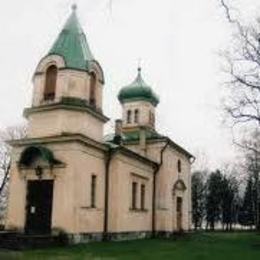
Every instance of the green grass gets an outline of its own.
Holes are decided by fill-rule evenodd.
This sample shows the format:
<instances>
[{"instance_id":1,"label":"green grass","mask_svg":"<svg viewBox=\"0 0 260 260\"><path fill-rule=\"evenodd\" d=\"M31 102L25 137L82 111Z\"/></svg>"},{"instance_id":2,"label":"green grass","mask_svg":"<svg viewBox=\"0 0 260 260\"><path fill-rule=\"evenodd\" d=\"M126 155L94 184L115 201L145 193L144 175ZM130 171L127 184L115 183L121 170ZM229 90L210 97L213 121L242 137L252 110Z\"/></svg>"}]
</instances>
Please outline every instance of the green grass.
<instances>
[{"instance_id":1,"label":"green grass","mask_svg":"<svg viewBox=\"0 0 260 260\"><path fill-rule=\"evenodd\" d=\"M260 235L252 233L205 233L201 234L196 234L176 240L164 240L160 239L117 242L111 242L93 243L62 248L53 248L42 250L33 250L21 252L14 252L0 251L0 260L11 259L27 259L25 260L35 259L39 260L44 259L62 260L73 259L83 260L88 259L103 259L107 260L118 259L127 259L131 260L140 259L166 259L189 260L204 260L208 259L213 260L249 260L260 259Z\"/></svg>"}]
</instances>

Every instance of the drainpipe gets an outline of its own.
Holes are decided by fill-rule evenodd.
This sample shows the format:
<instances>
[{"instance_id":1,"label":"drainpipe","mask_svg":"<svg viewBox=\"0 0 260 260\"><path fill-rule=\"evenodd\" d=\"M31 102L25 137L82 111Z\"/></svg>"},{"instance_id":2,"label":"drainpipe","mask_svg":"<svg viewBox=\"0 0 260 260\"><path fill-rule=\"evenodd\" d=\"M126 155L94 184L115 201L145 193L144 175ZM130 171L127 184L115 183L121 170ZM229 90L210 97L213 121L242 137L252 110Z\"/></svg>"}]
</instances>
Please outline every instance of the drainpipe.
<instances>
[{"instance_id":1,"label":"drainpipe","mask_svg":"<svg viewBox=\"0 0 260 260\"><path fill-rule=\"evenodd\" d=\"M105 190L104 195L105 193L104 202L104 219L103 236L103 241L107 241L108 239L108 222L109 204L109 174L110 164L112 159L113 151L110 147L106 155L105 168Z\"/></svg>"},{"instance_id":2,"label":"drainpipe","mask_svg":"<svg viewBox=\"0 0 260 260\"><path fill-rule=\"evenodd\" d=\"M154 171L153 176L153 187L152 204L152 237L155 238L156 228L156 176L160 169L163 164L163 155L166 149L170 142L170 139L167 138L167 141L164 147L161 149L160 154L160 162L159 164Z\"/></svg>"}]
</instances>

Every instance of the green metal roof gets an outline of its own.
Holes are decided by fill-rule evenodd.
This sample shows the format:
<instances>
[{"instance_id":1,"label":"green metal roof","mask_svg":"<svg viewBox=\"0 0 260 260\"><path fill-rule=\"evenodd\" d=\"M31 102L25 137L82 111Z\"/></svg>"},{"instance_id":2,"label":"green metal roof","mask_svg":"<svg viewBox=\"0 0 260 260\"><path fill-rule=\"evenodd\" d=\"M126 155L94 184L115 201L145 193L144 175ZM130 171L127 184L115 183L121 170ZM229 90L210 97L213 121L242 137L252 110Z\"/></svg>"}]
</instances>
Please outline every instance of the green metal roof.
<instances>
[{"instance_id":1,"label":"green metal roof","mask_svg":"<svg viewBox=\"0 0 260 260\"><path fill-rule=\"evenodd\" d=\"M122 88L119 93L118 98L121 103L136 101L142 100L150 102L154 105L155 105L156 107L159 102L159 98L154 92L150 86L146 84L146 83L143 79L141 73L141 68L138 68L138 74L135 80L129 85Z\"/></svg>"},{"instance_id":2,"label":"green metal roof","mask_svg":"<svg viewBox=\"0 0 260 260\"><path fill-rule=\"evenodd\" d=\"M135 131L124 132L122 135L123 142L134 141L139 141L140 137L140 130L133 130ZM150 129L146 129L145 133L146 139L150 140L151 138L152 140L155 139L162 138L163 136L155 131L155 130ZM109 134L105 136L104 141L107 142L113 142L115 136L114 132L113 134Z\"/></svg>"},{"instance_id":3,"label":"green metal roof","mask_svg":"<svg viewBox=\"0 0 260 260\"><path fill-rule=\"evenodd\" d=\"M73 10L65 25L48 54L50 55L54 54L62 56L64 59L67 67L77 69L81 69L85 70L88 69L89 63L91 61L95 61L88 44L86 37L82 28L78 20L76 12L76 6L73 6Z\"/></svg>"},{"instance_id":4,"label":"green metal roof","mask_svg":"<svg viewBox=\"0 0 260 260\"><path fill-rule=\"evenodd\" d=\"M30 146L23 151L20 159L19 164L24 166L28 166L32 163L35 158L39 157L43 160L50 164L50 165L61 164L61 162L55 158L52 151L47 148L40 146Z\"/></svg>"}]
</instances>

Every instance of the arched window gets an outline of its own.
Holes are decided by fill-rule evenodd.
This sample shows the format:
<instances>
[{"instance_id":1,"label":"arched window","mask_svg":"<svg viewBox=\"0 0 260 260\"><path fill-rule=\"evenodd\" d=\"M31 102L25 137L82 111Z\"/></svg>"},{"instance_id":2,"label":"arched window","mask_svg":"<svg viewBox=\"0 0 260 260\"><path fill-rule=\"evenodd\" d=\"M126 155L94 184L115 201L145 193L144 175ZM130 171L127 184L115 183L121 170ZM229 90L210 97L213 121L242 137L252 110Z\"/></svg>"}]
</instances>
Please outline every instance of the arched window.
<instances>
[{"instance_id":1,"label":"arched window","mask_svg":"<svg viewBox=\"0 0 260 260\"><path fill-rule=\"evenodd\" d=\"M44 100L54 100L55 97L56 85L58 70L56 66L54 65L52 65L47 69L46 74L45 83L44 96Z\"/></svg>"},{"instance_id":2,"label":"arched window","mask_svg":"<svg viewBox=\"0 0 260 260\"><path fill-rule=\"evenodd\" d=\"M181 173L181 169L182 171L181 167L182 169L181 160L178 160L177 164L178 172L179 173Z\"/></svg>"},{"instance_id":3,"label":"arched window","mask_svg":"<svg viewBox=\"0 0 260 260\"><path fill-rule=\"evenodd\" d=\"M137 108L134 112L134 121L135 123L139 123L139 111Z\"/></svg>"},{"instance_id":4,"label":"arched window","mask_svg":"<svg viewBox=\"0 0 260 260\"><path fill-rule=\"evenodd\" d=\"M132 120L132 112L133 111L129 110L127 112L127 123L130 124Z\"/></svg>"},{"instance_id":5,"label":"arched window","mask_svg":"<svg viewBox=\"0 0 260 260\"><path fill-rule=\"evenodd\" d=\"M90 105L95 106L96 104L96 83L97 81L95 73L92 72L90 75L90 90L89 101Z\"/></svg>"}]
</instances>

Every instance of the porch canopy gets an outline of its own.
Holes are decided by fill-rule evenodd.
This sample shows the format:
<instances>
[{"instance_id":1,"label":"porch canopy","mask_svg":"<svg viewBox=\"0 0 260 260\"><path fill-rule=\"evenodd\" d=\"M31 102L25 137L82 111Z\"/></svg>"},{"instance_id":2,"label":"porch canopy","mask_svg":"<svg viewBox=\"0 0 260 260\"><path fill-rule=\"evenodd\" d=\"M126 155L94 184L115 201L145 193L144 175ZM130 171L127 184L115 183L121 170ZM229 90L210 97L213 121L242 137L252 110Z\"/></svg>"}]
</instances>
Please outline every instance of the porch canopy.
<instances>
[{"instance_id":1,"label":"porch canopy","mask_svg":"<svg viewBox=\"0 0 260 260\"><path fill-rule=\"evenodd\" d=\"M61 165L62 163L61 161L57 160L54 156L53 152L49 149L45 147L41 146L29 146L31 147L27 147L22 153L19 162L19 166L22 167L30 167L38 160L40 160L45 163L51 167L57 165Z\"/></svg>"}]
</instances>

